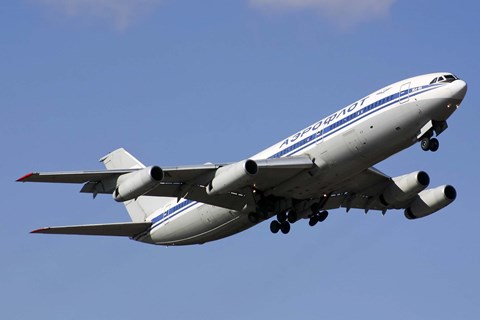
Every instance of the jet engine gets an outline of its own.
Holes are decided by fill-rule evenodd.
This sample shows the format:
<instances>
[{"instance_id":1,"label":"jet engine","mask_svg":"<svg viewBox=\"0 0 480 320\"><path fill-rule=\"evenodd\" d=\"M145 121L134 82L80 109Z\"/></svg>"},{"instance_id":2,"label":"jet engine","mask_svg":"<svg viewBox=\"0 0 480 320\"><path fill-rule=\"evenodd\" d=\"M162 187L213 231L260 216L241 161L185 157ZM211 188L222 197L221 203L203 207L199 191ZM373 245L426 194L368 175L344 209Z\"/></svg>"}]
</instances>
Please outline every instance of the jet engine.
<instances>
[{"instance_id":1,"label":"jet engine","mask_svg":"<svg viewBox=\"0 0 480 320\"><path fill-rule=\"evenodd\" d=\"M247 185L251 182L258 171L258 167L255 161L248 159L219 168L216 172L215 176L206 188L206 192L210 195L225 194Z\"/></svg>"},{"instance_id":2,"label":"jet engine","mask_svg":"<svg viewBox=\"0 0 480 320\"><path fill-rule=\"evenodd\" d=\"M412 173L400 176L393 178L391 182L380 196L380 200L384 206L388 206L398 204L412 197L417 194L428 186L430 179L427 173L423 171L412 172Z\"/></svg>"},{"instance_id":3,"label":"jet engine","mask_svg":"<svg viewBox=\"0 0 480 320\"><path fill-rule=\"evenodd\" d=\"M449 185L445 185L432 189L425 190L419 193L417 197L415 197L413 201L405 211L405 217L409 219L415 219L424 217L429 215L445 207L454 201L456 197L456 191L454 187Z\"/></svg>"},{"instance_id":4,"label":"jet engine","mask_svg":"<svg viewBox=\"0 0 480 320\"><path fill-rule=\"evenodd\" d=\"M145 168L129 173L120 176L117 181L117 187L113 193L113 197L116 201L121 202L127 201L138 197L143 195L158 185L164 176L163 171L160 167L156 166L152 166Z\"/></svg>"}]
</instances>

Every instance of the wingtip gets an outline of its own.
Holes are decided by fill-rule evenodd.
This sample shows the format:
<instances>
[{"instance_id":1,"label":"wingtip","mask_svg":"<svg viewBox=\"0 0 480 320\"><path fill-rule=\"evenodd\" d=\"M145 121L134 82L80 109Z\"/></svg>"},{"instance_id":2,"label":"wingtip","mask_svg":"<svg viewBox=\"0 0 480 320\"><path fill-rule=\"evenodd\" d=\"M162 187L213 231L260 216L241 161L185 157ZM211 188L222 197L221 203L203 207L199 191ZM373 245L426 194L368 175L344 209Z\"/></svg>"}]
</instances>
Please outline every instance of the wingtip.
<instances>
[{"instance_id":1,"label":"wingtip","mask_svg":"<svg viewBox=\"0 0 480 320\"><path fill-rule=\"evenodd\" d=\"M35 173L31 172L23 176L16 180L16 182L21 182L27 179L33 175Z\"/></svg>"},{"instance_id":2,"label":"wingtip","mask_svg":"<svg viewBox=\"0 0 480 320\"><path fill-rule=\"evenodd\" d=\"M30 234L43 233L46 231L47 231L51 228L48 227L44 227L46 228L41 228L34 230L30 231Z\"/></svg>"}]
</instances>

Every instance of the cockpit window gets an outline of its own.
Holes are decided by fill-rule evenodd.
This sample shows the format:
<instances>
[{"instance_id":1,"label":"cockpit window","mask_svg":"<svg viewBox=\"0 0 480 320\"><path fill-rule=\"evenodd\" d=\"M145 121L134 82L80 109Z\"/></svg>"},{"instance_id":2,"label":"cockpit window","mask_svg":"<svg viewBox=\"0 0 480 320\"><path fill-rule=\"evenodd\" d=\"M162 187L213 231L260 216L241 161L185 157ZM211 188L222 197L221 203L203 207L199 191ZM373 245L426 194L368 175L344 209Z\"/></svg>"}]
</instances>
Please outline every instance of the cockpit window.
<instances>
[{"instance_id":1,"label":"cockpit window","mask_svg":"<svg viewBox=\"0 0 480 320\"><path fill-rule=\"evenodd\" d=\"M450 83L458 79L460 79L459 78L452 74L448 74L441 76L434 79L429 83L432 84L439 82L445 82Z\"/></svg>"},{"instance_id":2,"label":"cockpit window","mask_svg":"<svg viewBox=\"0 0 480 320\"><path fill-rule=\"evenodd\" d=\"M454 81L458 78L451 74L449 74L439 77L438 78L438 82L445 82L450 83Z\"/></svg>"},{"instance_id":3,"label":"cockpit window","mask_svg":"<svg viewBox=\"0 0 480 320\"><path fill-rule=\"evenodd\" d=\"M452 82L456 80L456 77L452 75L445 75L446 82Z\"/></svg>"}]
</instances>

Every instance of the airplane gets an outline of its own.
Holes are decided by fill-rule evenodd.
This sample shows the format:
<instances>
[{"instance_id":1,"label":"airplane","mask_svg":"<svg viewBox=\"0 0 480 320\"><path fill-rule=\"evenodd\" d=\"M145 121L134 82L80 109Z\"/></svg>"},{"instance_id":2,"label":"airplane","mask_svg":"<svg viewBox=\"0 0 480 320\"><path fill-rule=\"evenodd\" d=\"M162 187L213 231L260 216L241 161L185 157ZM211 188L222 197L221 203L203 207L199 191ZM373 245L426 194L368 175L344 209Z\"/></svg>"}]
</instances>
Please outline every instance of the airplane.
<instances>
[{"instance_id":1,"label":"airplane","mask_svg":"<svg viewBox=\"0 0 480 320\"><path fill-rule=\"evenodd\" d=\"M457 193L453 186L447 185L427 189L430 179L426 172L418 171L395 177L389 176L372 167L377 163L419 142L422 150L434 152L439 148L438 136L447 129L447 120L459 106L467 93L467 83L451 73L441 72L417 76L391 84L364 97L282 140L274 145L249 158L237 162L173 167L146 166L121 147L100 159L107 170L31 173L19 178L18 182L39 182L84 184L80 192L93 194L94 199L98 194L112 194L115 201L124 203L132 222L40 228L31 233L121 236L145 243L168 246L200 244L231 236L272 218L270 232L287 234L295 222L306 219L311 227L326 219L329 211L337 208L371 210L378 210L383 214L392 209L403 209L407 219L422 218L438 211L454 201Z\"/></svg>"}]
</instances>

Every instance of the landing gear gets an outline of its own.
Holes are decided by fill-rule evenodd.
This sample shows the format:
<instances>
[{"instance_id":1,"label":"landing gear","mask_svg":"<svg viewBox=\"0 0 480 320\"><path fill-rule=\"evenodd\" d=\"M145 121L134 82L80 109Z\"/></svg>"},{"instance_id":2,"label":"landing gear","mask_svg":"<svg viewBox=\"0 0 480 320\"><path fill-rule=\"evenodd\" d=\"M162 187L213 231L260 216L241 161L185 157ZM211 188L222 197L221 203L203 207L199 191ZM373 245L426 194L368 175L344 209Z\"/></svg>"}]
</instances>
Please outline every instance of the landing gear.
<instances>
[{"instance_id":1,"label":"landing gear","mask_svg":"<svg viewBox=\"0 0 480 320\"><path fill-rule=\"evenodd\" d=\"M292 210L291 210L288 212L287 221L292 224L296 222L297 220L297 215L296 211Z\"/></svg>"},{"instance_id":2,"label":"landing gear","mask_svg":"<svg viewBox=\"0 0 480 320\"><path fill-rule=\"evenodd\" d=\"M420 145L422 149L422 150L427 151L429 151L430 147L430 138L428 137L423 137L420 141Z\"/></svg>"},{"instance_id":3,"label":"landing gear","mask_svg":"<svg viewBox=\"0 0 480 320\"><path fill-rule=\"evenodd\" d=\"M277 220L273 220L270 225L270 228L271 232L275 234L279 232L280 231L284 234L290 233L289 232L291 227L289 222L288 221L280 222Z\"/></svg>"},{"instance_id":4,"label":"landing gear","mask_svg":"<svg viewBox=\"0 0 480 320\"><path fill-rule=\"evenodd\" d=\"M280 229L283 234L287 234L290 230L291 226L290 228L290 224L287 220L286 222L282 223L280 227Z\"/></svg>"},{"instance_id":5,"label":"landing gear","mask_svg":"<svg viewBox=\"0 0 480 320\"><path fill-rule=\"evenodd\" d=\"M432 138L430 139L427 135L420 140L420 143L422 150L426 151L430 151L434 152L438 150L439 148L439 143L438 139L434 138Z\"/></svg>"},{"instance_id":6,"label":"landing gear","mask_svg":"<svg viewBox=\"0 0 480 320\"><path fill-rule=\"evenodd\" d=\"M319 213L318 213L317 217L319 222L321 222L325 221L328 216L328 211L323 211Z\"/></svg>"},{"instance_id":7,"label":"landing gear","mask_svg":"<svg viewBox=\"0 0 480 320\"><path fill-rule=\"evenodd\" d=\"M297 221L297 213L293 210L289 210L291 211L283 211L277 214L277 220L272 221L270 225L270 229L272 233L278 233L278 231L280 231L284 234L290 233L289 232L292 224Z\"/></svg>"},{"instance_id":8,"label":"landing gear","mask_svg":"<svg viewBox=\"0 0 480 320\"><path fill-rule=\"evenodd\" d=\"M431 140L430 138L430 145L429 147L430 151L435 152L438 150L439 146L439 142L436 138L432 138Z\"/></svg>"},{"instance_id":9,"label":"landing gear","mask_svg":"<svg viewBox=\"0 0 480 320\"><path fill-rule=\"evenodd\" d=\"M326 211L320 211L322 212L315 213L310 216L309 225L313 227L314 226L319 222L323 222L328 216L328 212Z\"/></svg>"},{"instance_id":10,"label":"landing gear","mask_svg":"<svg viewBox=\"0 0 480 320\"><path fill-rule=\"evenodd\" d=\"M270 229L272 233L277 234L280 229L281 225L277 220L273 220L270 225Z\"/></svg>"},{"instance_id":11,"label":"landing gear","mask_svg":"<svg viewBox=\"0 0 480 320\"><path fill-rule=\"evenodd\" d=\"M277 214L277 219L272 221L270 224L270 231L275 234L280 231L284 234L288 234L291 228L291 224L295 223L298 219L298 216L295 210L291 210L289 211L283 211ZM320 211L320 206L312 206L312 213L310 216L309 225L312 226L316 225L319 222L323 222L328 216L328 211Z\"/></svg>"}]
</instances>

